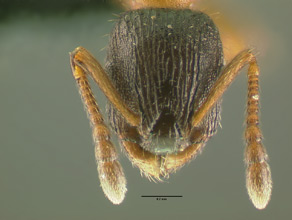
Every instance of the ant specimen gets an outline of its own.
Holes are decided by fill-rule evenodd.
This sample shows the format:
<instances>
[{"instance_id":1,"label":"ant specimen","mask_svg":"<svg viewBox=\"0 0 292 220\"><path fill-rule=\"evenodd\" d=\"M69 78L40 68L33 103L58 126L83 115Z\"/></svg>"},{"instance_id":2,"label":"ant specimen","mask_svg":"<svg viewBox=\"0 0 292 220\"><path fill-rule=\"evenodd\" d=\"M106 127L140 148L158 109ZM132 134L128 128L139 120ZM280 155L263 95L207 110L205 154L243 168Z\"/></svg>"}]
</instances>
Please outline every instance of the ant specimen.
<instances>
[{"instance_id":1,"label":"ant specimen","mask_svg":"<svg viewBox=\"0 0 292 220\"><path fill-rule=\"evenodd\" d=\"M220 116L221 98L223 94L245 65L249 66L247 73L248 78L245 141L246 139L245 161L246 167L246 183L249 196L256 208L261 209L265 208L270 199L272 184L270 168L267 162L268 158L266 151L262 143L262 133L259 127L259 68L252 50L246 49L242 50L233 58L224 49L228 41L223 39L211 16L198 10L191 10L192 0L134 0L123 3L131 9L121 14L111 34L105 68L104 70L97 60L85 49L81 47L76 48L70 55L72 71L78 87L91 123L95 145L95 153L101 186L107 198L114 204L120 204L123 200L127 191L125 175L119 162L117 152L110 139L110 131L105 124L97 103L91 90L87 77L91 76L98 85L108 99L108 107L109 119L111 126L118 136L122 147L133 164L138 167L143 174L150 179L161 180L161 177L166 178L196 156L215 133L219 124Z\"/></svg>"}]
</instances>

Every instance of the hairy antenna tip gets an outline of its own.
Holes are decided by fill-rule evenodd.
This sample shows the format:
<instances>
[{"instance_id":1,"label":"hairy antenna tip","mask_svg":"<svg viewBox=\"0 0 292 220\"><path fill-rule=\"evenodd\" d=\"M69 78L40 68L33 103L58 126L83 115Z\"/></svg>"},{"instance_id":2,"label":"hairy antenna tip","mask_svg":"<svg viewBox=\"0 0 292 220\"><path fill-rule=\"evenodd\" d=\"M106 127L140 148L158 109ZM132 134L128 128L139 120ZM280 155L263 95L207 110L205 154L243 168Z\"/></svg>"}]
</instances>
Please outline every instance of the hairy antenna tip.
<instances>
[{"instance_id":1,"label":"hairy antenna tip","mask_svg":"<svg viewBox=\"0 0 292 220\"><path fill-rule=\"evenodd\" d=\"M124 200L127 189L126 186L126 180L121 166L118 161L111 161L107 162L102 162L98 163L98 170L100 182L101 188L102 186L103 191L106 196L112 203L116 205L120 204Z\"/></svg>"},{"instance_id":2,"label":"hairy antenna tip","mask_svg":"<svg viewBox=\"0 0 292 220\"><path fill-rule=\"evenodd\" d=\"M267 205L269 201L271 196L272 186L272 182L270 169L268 164L264 161L265 162L259 162L251 164L248 166L246 176L246 183L249 196L252 202L257 209L264 209Z\"/></svg>"}]
</instances>

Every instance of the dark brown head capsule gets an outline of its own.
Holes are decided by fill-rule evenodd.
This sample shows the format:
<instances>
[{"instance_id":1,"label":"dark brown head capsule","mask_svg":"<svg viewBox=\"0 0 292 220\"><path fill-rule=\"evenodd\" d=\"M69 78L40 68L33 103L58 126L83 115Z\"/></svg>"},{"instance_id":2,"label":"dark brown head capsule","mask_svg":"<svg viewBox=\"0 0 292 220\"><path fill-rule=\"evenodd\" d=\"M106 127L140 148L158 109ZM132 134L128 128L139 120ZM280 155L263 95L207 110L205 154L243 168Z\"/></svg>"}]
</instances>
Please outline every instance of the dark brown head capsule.
<instances>
[{"instance_id":1,"label":"dark brown head capsule","mask_svg":"<svg viewBox=\"0 0 292 220\"><path fill-rule=\"evenodd\" d=\"M106 70L115 87L123 99L130 108L141 115L141 121L139 126L131 128L138 134L135 138L125 136L124 138L137 143L145 150L157 155L175 154L194 143L204 141L215 133L220 119L220 103L216 104L206 116L199 127L192 127L191 118L195 112L205 100L212 86L218 77L223 67L223 57L222 46L217 28L208 16L200 12L188 10L154 9L142 9L134 11L129 11L121 15L111 35L106 64ZM109 103L109 113L111 125L119 135L132 127L118 111ZM199 129L206 139L191 135Z\"/></svg>"}]
</instances>

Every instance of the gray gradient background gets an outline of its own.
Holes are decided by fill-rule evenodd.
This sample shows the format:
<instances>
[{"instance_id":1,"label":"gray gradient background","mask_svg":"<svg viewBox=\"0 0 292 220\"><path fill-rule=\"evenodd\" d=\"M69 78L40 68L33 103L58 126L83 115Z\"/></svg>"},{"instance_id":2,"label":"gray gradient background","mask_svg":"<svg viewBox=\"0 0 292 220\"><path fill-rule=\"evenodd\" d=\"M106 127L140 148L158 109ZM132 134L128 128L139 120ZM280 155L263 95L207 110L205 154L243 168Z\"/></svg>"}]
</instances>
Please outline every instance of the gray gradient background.
<instances>
[{"instance_id":1,"label":"gray gradient background","mask_svg":"<svg viewBox=\"0 0 292 220\"><path fill-rule=\"evenodd\" d=\"M0 220L11 220L116 219L234 219L240 220L251 219L289 219L292 213L291 200L292 193L291 160L291 77L292 0L234 0L231 4L243 5L257 20L263 29L264 52L259 52L259 62L261 69L261 121L265 139L264 143L269 153L274 184L272 198L267 208L262 211L256 210L249 200L245 187L243 156L244 149L243 134L243 126L246 95L246 74L241 74L226 93L223 100L222 128L208 143L202 154L163 183L155 184L140 176L139 170L133 167L126 157L120 153L120 160L128 180L128 190L125 201L119 206L114 206L105 198L99 185L89 124L73 79L70 72L68 52L81 45L89 49L102 62L105 57L105 51L99 51L106 46L108 38L103 36L111 31L112 24L107 21L116 17L111 14L118 11L109 11L102 8L93 8L67 15L61 13L43 16L33 13L18 13L0 22L0 171ZM153 198L141 198L140 195L160 194L183 195L183 198L170 198L166 201L157 201ZM93 86L100 105L104 112L105 99L97 87ZM118 146L116 139L113 135L114 143Z\"/></svg>"}]
</instances>

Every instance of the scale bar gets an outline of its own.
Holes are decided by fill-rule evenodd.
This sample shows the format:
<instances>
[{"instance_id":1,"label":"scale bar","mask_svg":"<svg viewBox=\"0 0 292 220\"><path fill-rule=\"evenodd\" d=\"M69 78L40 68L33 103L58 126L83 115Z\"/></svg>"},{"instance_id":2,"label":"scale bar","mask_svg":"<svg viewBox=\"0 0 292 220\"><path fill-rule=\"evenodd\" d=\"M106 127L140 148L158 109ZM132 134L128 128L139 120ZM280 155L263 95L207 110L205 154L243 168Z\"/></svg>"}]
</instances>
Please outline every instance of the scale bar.
<instances>
[{"instance_id":1,"label":"scale bar","mask_svg":"<svg viewBox=\"0 0 292 220\"><path fill-rule=\"evenodd\" d=\"M140 197L184 197L181 195L143 195Z\"/></svg>"}]
</instances>

